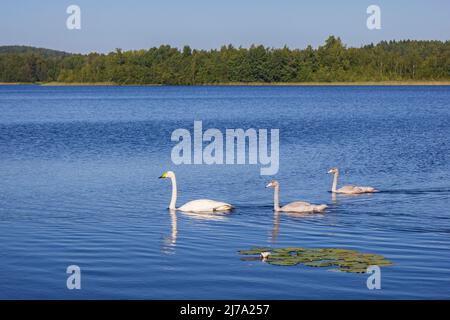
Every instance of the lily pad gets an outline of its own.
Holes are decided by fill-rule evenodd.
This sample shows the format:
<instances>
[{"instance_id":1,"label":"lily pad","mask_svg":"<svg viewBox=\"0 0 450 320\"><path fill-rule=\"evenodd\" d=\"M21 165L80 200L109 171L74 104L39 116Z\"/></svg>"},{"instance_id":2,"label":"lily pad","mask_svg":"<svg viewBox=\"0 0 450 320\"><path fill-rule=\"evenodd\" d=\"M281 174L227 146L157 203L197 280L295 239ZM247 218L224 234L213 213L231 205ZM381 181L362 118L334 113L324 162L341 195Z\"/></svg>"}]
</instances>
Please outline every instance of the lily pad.
<instances>
[{"instance_id":1,"label":"lily pad","mask_svg":"<svg viewBox=\"0 0 450 320\"><path fill-rule=\"evenodd\" d=\"M271 249L269 248L263 248L255 247L257 248L252 248L248 250L241 250L240 249L239 254L244 255L260 255L261 252L269 251L269 253Z\"/></svg>"},{"instance_id":2,"label":"lily pad","mask_svg":"<svg viewBox=\"0 0 450 320\"><path fill-rule=\"evenodd\" d=\"M241 250L238 254L245 255L252 255L257 257L252 257L240 258L243 260L256 260L260 259L261 252L271 252L263 261L273 265L286 266L293 266L299 264L312 267L334 267L334 270L353 273L365 273L368 266L374 265L381 266L389 266L393 263L386 259L382 255L369 253L365 253L354 250L337 248L313 248L291 247L285 248L252 248L248 250Z\"/></svg>"}]
</instances>

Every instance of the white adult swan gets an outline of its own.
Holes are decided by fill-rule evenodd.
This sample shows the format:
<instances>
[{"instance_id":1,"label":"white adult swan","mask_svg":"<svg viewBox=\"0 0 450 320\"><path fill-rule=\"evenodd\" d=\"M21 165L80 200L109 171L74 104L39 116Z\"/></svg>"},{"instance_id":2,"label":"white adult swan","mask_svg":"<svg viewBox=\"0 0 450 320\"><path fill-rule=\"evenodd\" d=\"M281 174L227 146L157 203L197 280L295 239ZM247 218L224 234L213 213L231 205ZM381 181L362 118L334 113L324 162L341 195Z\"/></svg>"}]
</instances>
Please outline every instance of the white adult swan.
<instances>
[{"instance_id":1,"label":"white adult swan","mask_svg":"<svg viewBox=\"0 0 450 320\"><path fill-rule=\"evenodd\" d=\"M366 187L347 185L337 189L337 180L339 175L339 171L338 168L334 167L328 171L329 174L333 174L334 175L333 179L332 190L330 190L334 193L351 194L373 193L378 191L375 188L371 187Z\"/></svg>"},{"instance_id":2,"label":"white adult swan","mask_svg":"<svg viewBox=\"0 0 450 320\"><path fill-rule=\"evenodd\" d=\"M274 187L274 211L278 212L280 211L285 212L300 213L323 212L328 206L324 204L318 205L311 204L307 202L298 201L290 203L280 208L279 203L279 184L277 180L274 180L267 184L266 188L270 187Z\"/></svg>"},{"instance_id":3,"label":"white adult swan","mask_svg":"<svg viewBox=\"0 0 450 320\"><path fill-rule=\"evenodd\" d=\"M182 206L176 209L177 191L176 177L173 171L168 171L164 173L158 178L163 179L170 178L172 185L172 193L171 200L169 206L169 210L178 210L186 212L206 213L217 212L226 212L232 210L234 207L230 204L222 202L207 199L203 199L195 200L188 202Z\"/></svg>"}]
</instances>

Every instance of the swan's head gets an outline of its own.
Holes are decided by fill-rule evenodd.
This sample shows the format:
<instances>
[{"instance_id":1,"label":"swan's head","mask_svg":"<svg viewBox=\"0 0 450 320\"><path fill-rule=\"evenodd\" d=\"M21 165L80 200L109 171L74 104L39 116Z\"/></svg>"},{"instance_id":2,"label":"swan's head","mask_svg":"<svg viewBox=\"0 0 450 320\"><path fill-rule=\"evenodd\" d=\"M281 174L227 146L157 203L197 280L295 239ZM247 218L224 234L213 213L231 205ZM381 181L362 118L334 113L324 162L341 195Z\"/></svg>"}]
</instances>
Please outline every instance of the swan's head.
<instances>
[{"instance_id":1,"label":"swan's head","mask_svg":"<svg viewBox=\"0 0 450 320\"><path fill-rule=\"evenodd\" d=\"M173 171L168 171L164 173L158 178L160 179L173 178L175 175Z\"/></svg>"},{"instance_id":2,"label":"swan's head","mask_svg":"<svg viewBox=\"0 0 450 320\"><path fill-rule=\"evenodd\" d=\"M273 187L273 188L278 187L279 184L277 180L273 180L267 184L266 187L266 188Z\"/></svg>"},{"instance_id":3,"label":"swan's head","mask_svg":"<svg viewBox=\"0 0 450 320\"><path fill-rule=\"evenodd\" d=\"M331 168L328 172L328 174L335 174L339 172L338 168L335 167Z\"/></svg>"}]
</instances>

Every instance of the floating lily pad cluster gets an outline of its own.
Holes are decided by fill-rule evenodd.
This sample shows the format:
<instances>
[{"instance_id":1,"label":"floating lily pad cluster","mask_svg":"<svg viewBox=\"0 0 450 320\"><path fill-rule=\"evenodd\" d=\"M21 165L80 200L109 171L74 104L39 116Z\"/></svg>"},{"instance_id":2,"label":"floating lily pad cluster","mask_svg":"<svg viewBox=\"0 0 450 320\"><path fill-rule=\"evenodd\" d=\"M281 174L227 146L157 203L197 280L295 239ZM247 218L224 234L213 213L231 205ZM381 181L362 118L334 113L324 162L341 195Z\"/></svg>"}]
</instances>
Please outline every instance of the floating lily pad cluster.
<instances>
[{"instance_id":1,"label":"floating lily pad cluster","mask_svg":"<svg viewBox=\"0 0 450 320\"><path fill-rule=\"evenodd\" d=\"M388 266L393 264L381 255L368 253L364 253L354 250L334 248L312 248L288 247L286 248L252 248L249 250L242 250L238 252L249 257L242 257L241 260L257 260L262 259L266 262L273 265L290 266L301 264L306 266L315 267L335 267L339 271L355 273L365 273L368 266L376 265L377 266Z\"/></svg>"}]
</instances>

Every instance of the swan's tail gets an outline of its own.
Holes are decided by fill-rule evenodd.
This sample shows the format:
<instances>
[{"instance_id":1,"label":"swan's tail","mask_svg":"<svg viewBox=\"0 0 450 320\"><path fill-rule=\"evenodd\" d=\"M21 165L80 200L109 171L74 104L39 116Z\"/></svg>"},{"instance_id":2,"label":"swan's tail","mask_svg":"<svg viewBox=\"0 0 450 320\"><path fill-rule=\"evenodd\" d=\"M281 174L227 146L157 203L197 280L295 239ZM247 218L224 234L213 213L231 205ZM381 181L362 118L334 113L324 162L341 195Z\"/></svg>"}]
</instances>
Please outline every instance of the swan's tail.
<instances>
[{"instance_id":1,"label":"swan's tail","mask_svg":"<svg viewBox=\"0 0 450 320\"><path fill-rule=\"evenodd\" d=\"M319 212L323 212L328 206L324 204L320 205L319 205L315 207L314 211Z\"/></svg>"},{"instance_id":2,"label":"swan's tail","mask_svg":"<svg viewBox=\"0 0 450 320\"><path fill-rule=\"evenodd\" d=\"M231 205L227 205L229 204L225 205L224 205L214 208L214 211L219 211L221 212L226 211L230 211L234 209L235 208Z\"/></svg>"}]
</instances>

